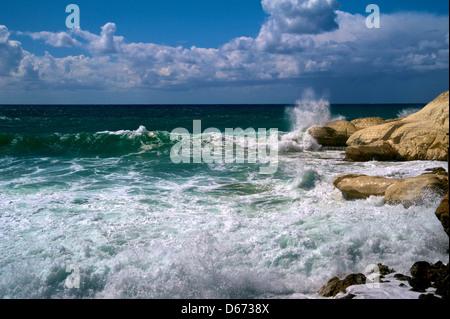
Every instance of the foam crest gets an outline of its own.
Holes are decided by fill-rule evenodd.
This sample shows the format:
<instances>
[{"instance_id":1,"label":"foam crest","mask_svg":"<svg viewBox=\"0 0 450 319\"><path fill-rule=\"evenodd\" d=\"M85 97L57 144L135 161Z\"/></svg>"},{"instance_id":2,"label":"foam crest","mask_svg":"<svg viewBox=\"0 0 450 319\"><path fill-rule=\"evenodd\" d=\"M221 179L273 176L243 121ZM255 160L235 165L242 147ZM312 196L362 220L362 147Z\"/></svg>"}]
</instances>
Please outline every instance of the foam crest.
<instances>
[{"instance_id":1,"label":"foam crest","mask_svg":"<svg viewBox=\"0 0 450 319\"><path fill-rule=\"evenodd\" d=\"M143 136L141 135L149 134L148 129L147 131L146 127L141 125L138 129L133 131L129 130L110 131L107 131L97 132L97 134L102 134L119 135L138 136Z\"/></svg>"}]
</instances>

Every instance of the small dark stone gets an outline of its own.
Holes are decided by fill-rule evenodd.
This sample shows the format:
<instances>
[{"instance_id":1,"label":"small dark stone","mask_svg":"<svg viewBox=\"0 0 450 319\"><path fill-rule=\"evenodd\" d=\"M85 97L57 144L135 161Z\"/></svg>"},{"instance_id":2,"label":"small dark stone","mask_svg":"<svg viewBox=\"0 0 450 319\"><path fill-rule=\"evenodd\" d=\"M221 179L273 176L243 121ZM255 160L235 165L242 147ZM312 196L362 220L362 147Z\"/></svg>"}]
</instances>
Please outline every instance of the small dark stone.
<instances>
[{"instance_id":1,"label":"small dark stone","mask_svg":"<svg viewBox=\"0 0 450 319\"><path fill-rule=\"evenodd\" d=\"M380 263L377 265L381 275L387 275L395 272L395 270L391 269L387 266Z\"/></svg>"},{"instance_id":2,"label":"small dark stone","mask_svg":"<svg viewBox=\"0 0 450 319\"><path fill-rule=\"evenodd\" d=\"M401 274L395 274L394 277L395 278L398 280L403 281L407 281L412 278L409 276L408 276Z\"/></svg>"},{"instance_id":3,"label":"small dark stone","mask_svg":"<svg viewBox=\"0 0 450 319\"><path fill-rule=\"evenodd\" d=\"M446 170L444 168L440 167L436 167L434 168L429 168L425 169L426 174L443 174L448 175Z\"/></svg>"},{"instance_id":4,"label":"small dark stone","mask_svg":"<svg viewBox=\"0 0 450 319\"><path fill-rule=\"evenodd\" d=\"M442 299L437 297L433 294L430 293L426 294L421 294L418 299L423 300L440 300Z\"/></svg>"},{"instance_id":5,"label":"small dark stone","mask_svg":"<svg viewBox=\"0 0 450 319\"><path fill-rule=\"evenodd\" d=\"M352 299L357 296L353 294L349 294L341 298L338 298L343 300L346 299Z\"/></svg>"},{"instance_id":6,"label":"small dark stone","mask_svg":"<svg viewBox=\"0 0 450 319\"><path fill-rule=\"evenodd\" d=\"M401 287L406 287L408 286L403 283L402 283L398 286Z\"/></svg>"}]
</instances>

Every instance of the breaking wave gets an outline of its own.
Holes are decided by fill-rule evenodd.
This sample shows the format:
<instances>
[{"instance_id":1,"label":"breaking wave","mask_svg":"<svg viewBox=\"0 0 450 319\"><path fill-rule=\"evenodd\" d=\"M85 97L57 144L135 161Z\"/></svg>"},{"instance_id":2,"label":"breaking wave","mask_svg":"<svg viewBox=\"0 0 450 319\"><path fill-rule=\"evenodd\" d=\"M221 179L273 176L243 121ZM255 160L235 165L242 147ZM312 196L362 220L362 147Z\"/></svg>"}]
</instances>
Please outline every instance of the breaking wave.
<instances>
[{"instance_id":1,"label":"breaking wave","mask_svg":"<svg viewBox=\"0 0 450 319\"><path fill-rule=\"evenodd\" d=\"M85 133L63 134L57 133L39 136L12 134L0 134L0 149L3 154L12 156L23 155L60 156L107 157L121 156L136 153L145 152L149 152L157 150L161 151L171 145L170 133L161 131L148 131L144 126L140 126L137 130L133 131L127 130L113 131L106 131L94 133Z\"/></svg>"}]
</instances>

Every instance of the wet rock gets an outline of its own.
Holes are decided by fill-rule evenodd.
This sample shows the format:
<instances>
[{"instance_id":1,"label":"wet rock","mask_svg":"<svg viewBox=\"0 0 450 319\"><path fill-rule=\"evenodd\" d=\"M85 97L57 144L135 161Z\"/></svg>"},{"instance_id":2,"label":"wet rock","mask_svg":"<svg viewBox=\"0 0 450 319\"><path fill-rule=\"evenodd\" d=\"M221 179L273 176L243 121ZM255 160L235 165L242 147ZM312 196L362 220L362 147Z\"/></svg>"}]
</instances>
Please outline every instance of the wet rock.
<instances>
[{"instance_id":1,"label":"wet rock","mask_svg":"<svg viewBox=\"0 0 450 319\"><path fill-rule=\"evenodd\" d=\"M429 168L425 169L426 174L442 174L448 176L448 174L446 170L444 168L440 167L436 167L432 168Z\"/></svg>"},{"instance_id":2,"label":"wet rock","mask_svg":"<svg viewBox=\"0 0 450 319\"><path fill-rule=\"evenodd\" d=\"M428 173L417 176L403 179L393 178L386 178L378 176L371 176L354 174L338 175L333 181L333 185L340 190L347 199L360 199L367 198L371 196L383 196L385 203L393 205L402 204L406 207L414 204L418 204L422 203L424 199L431 195L436 196L441 196L448 191L448 179L446 175L440 174L432 174Z\"/></svg>"},{"instance_id":3,"label":"wet rock","mask_svg":"<svg viewBox=\"0 0 450 319\"><path fill-rule=\"evenodd\" d=\"M382 177L352 174L346 175L340 175L335 178L332 184L337 188L344 194L347 199L360 199L367 198L371 196L384 196L386 189L397 181L394 179L384 178Z\"/></svg>"},{"instance_id":4,"label":"wet rock","mask_svg":"<svg viewBox=\"0 0 450 319\"><path fill-rule=\"evenodd\" d=\"M436 294L441 295L443 298L448 300L449 298L450 279L449 276L449 264L447 264L447 265L440 268L440 271L437 272L435 280L434 286L437 290L436 289Z\"/></svg>"},{"instance_id":5,"label":"wet rock","mask_svg":"<svg viewBox=\"0 0 450 319\"><path fill-rule=\"evenodd\" d=\"M402 204L406 207L416 204L422 204L424 200L432 194L432 196L443 196L448 190L448 180L447 175L426 173L428 174L423 174L416 177L408 178L400 180L387 188L385 193L384 200L387 203L393 205Z\"/></svg>"},{"instance_id":6,"label":"wet rock","mask_svg":"<svg viewBox=\"0 0 450 319\"><path fill-rule=\"evenodd\" d=\"M334 128L328 127L313 126L308 129L308 132L317 142L319 144L326 147L339 147L346 146L347 137L338 134Z\"/></svg>"},{"instance_id":7,"label":"wet rock","mask_svg":"<svg viewBox=\"0 0 450 319\"><path fill-rule=\"evenodd\" d=\"M357 131L356 127L351 123L347 121L343 120L338 120L327 123L325 126L313 126L308 129L308 133L321 145L325 147L347 147L347 141L351 135Z\"/></svg>"},{"instance_id":8,"label":"wet rock","mask_svg":"<svg viewBox=\"0 0 450 319\"><path fill-rule=\"evenodd\" d=\"M419 299L449 299L449 264L445 265L440 261L434 264L424 261L418 261L410 268L411 276L406 276L402 274L395 274L393 277L401 281L408 281L409 285L412 287L411 290L424 293ZM366 284L368 278L363 274L352 274L341 280L337 277L332 278L328 283L321 288L318 293L325 297L334 297L340 293L346 293L346 288L355 285ZM386 266L379 263L378 265L379 271L382 276L390 274L396 271ZM353 299L356 295L351 294L338 298L341 299ZM427 288L434 288L436 289L435 293L427 293ZM409 288L406 284L400 282L399 287ZM386 281L380 281L381 284Z\"/></svg>"},{"instance_id":9,"label":"wet rock","mask_svg":"<svg viewBox=\"0 0 450 319\"><path fill-rule=\"evenodd\" d=\"M344 296L340 298L337 299L347 300L348 299L352 299L357 296L353 294L349 294Z\"/></svg>"},{"instance_id":10,"label":"wet rock","mask_svg":"<svg viewBox=\"0 0 450 319\"><path fill-rule=\"evenodd\" d=\"M326 297L333 297L339 293L340 289L341 282L339 278L338 277L334 277L328 281L326 285L321 288L318 293L323 296Z\"/></svg>"},{"instance_id":11,"label":"wet rock","mask_svg":"<svg viewBox=\"0 0 450 319\"><path fill-rule=\"evenodd\" d=\"M380 275L384 276L395 272L395 270L390 268L387 266L380 263L377 266L380 273Z\"/></svg>"},{"instance_id":12,"label":"wet rock","mask_svg":"<svg viewBox=\"0 0 450 319\"><path fill-rule=\"evenodd\" d=\"M344 160L349 161L356 161L361 162L374 160L381 161L388 161L397 159L397 154L390 143L386 141L376 141L367 145L360 145L356 146L352 145L349 146L345 149L346 155Z\"/></svg>"},{"instance_id":13,"label":"wet rock","mask_svg":"<svg viewBox=\"0 0 450 319\"><path fill-rule=\"evenodd\" d=\"M426 278L420 277L413 277L408 280L408 282L412 288L411 290L419 292L425 292L427 288L431 287L431 281Z\"/></svg>"},{"instance_id":14,"label":"wet rock","mask_svg":"<svg viewBox=\"0 0 450 319\"><path fill-rule=\"evenodd\" d=\"M430 293L426 294L421 294L418 299L423 300L440 300L442 299L437 297L433 294Z\"/></svg>"},{"instance_id":15,"label":"wet rock","mask_svg":"<svg viewBox=\"0 0 450 319\"><path fill-rule=\"evenodd\" d=\"M448 236L449 234L449 205L448 201L449 197L448 191L446 195L437 209L435 213L436 216L441 223Z\"/></svg>"},{"instance_id":16,"label":"wet rock","mask_svg":"<svg viewBox=\"0 0 450 319\"><path fill-rule=\"evenodd\" d=\"M409 276L408 276L401 274L395 274L394 277L395 278L400 281L407 281L412 278Z\"/></svg>"},{"instance_id":17,"label":"wet rock","mask_svg":"<svg viewBox=\"0 0 450 319\"><path fill-rule=\"evenodd\" d=\"M416 204L421 204L428 196L443 196L448 190L448 179L446 175L442 174L434 174L428 173L414 177L402 179L394 179L375 176L360 175L356 174L339 175L333 180L333 185L340 190L346 199L360 199L367 198L371 196L383 196L385 203L393 205L402 204L406 207ZM442 215L444 221L446 216Z\"/></svg>"},{"instance_id":18,"label":"wet rock","mask_svg":"<svg viewBox=\"0 0 450 319\"><path fill-rule=\"evenodd\" d=\"M326 285L319 290L319 294L325 297L335 297L339 292L345 293L347 287L354 285L365 284L367 279L364 274L359 273L355 274L348 275L345 279L341 280L337 277L332 278Z\"/></svg>"},{"instance_id":19,"label":"wet rock","mask_svg":"<svg viewBox=\"0 0 450 319\"><path fill-rule=\"evenodd\" d=\"M423 292L428 288L432 287L436 289L436 294L441 295L444 299L448 299L449 295L449 264L445 265L440 261L434 264L431 264L425 261L419 261L414 264L411 268L411 272L412 278L408 281L412 288L412 290Z\"/></svg>"}]
</instances>

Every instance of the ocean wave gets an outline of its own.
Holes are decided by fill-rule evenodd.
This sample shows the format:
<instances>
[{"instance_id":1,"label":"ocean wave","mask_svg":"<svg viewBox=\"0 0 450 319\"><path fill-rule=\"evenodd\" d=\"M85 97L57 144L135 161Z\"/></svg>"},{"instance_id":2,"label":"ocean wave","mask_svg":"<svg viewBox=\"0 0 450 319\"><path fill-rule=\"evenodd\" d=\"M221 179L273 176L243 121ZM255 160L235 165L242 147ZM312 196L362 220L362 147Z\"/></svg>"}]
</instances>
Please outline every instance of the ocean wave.
<instances>
[{"instance_id":1,"label":"ocean wave","mask_svg":"<svg viewBox=\"0 0 450 319\"><path fill-rule=\"evenodd\" d=\"M171 148L177 143L185 139L183 134L177 136L165 131L148 131L145 126L141 126L136 130L101 131L94 133L83 132L66 134L56 133L46 135L4 134L0 134L0 151L2 155L13 156L60 156L83 157L116 157L140 154L164 154L169 156ZM226 132L218 133L204 133L199 136L191 133L188 137L192 143L193 139L200 138L202 147L208 144L212 147L222 147L225 151L225 146L233 145L232 152L238 146L246 150L251 149L272 149L278 146L281 150L286 152L301 151L306 147L302 141L305 132L299 135L287 135L280 133L277 140L270 140L268 135L262 136L250 136L236 132L229 136ZM192 157L192 148L190 153Z\"/></svg>"},{"instance_id":2,"label":"ocean wave","mask_svg":"<svg viewBox=\"0 0 450 319\"><path fill-rule=\"evenodd\" d=\"M13 134L0 134L0 150L3 155L17 156L24 155L53 156L87 156L112 157L145 152L158 151L163 150L173 144L170 139L170 133L162 131L148 131L144 126L140 126L136 131L124 130L114 132L108 131L92 133L80 133L64 134L56 133L40 136Z\"/></svg>"},{"instance_id":3,"label":"ocean wave","mask_svg":"<svg viewBox=\"0 0 450 319\"><path fill-rule=\"evenodd\" d=\"M22 119L18 118L12 118L5 116L0 116L0 121L19 121Z\"/></svg>"}]
</instances>

